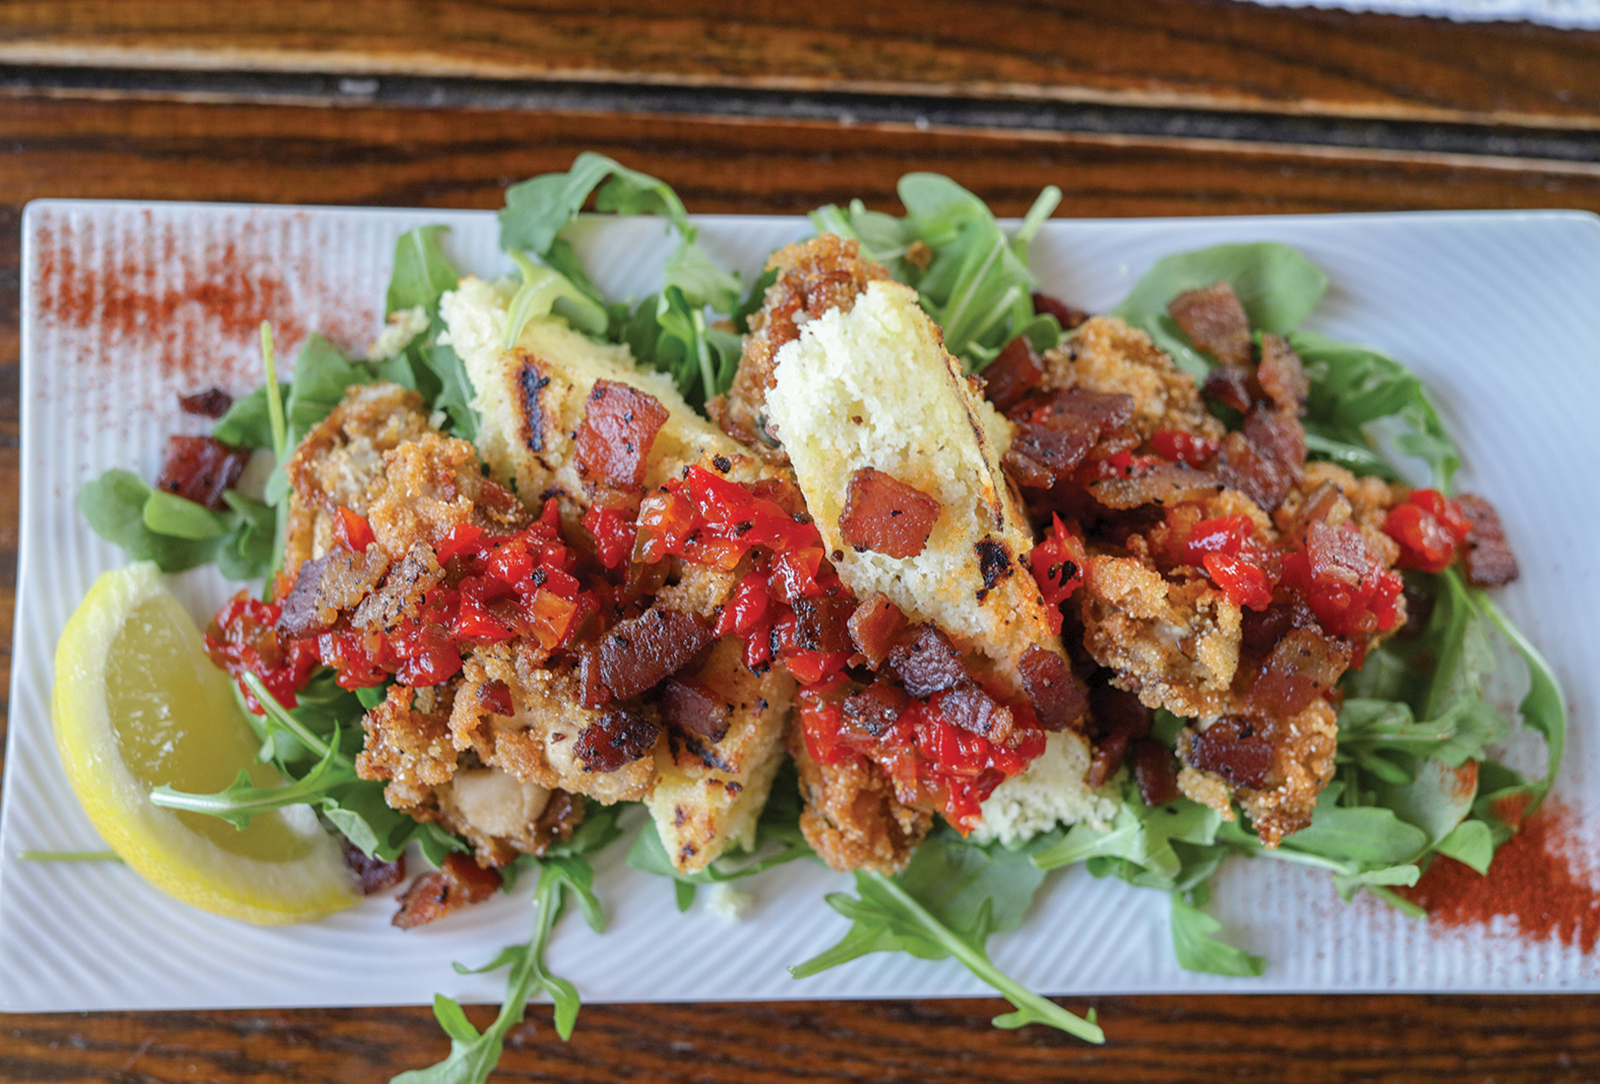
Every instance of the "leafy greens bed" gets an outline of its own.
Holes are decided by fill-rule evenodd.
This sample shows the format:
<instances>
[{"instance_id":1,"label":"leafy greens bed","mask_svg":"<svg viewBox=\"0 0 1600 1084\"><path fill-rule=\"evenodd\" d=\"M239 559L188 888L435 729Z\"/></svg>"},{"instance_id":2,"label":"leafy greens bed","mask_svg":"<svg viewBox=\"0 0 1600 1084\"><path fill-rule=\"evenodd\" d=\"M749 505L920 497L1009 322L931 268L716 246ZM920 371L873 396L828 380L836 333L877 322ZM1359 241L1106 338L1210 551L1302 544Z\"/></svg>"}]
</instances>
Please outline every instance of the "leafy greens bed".
<instances>
[{"instance_id":1,"label":"leafy greens bed","mask_svg":"<svg viewBox=\"0 0 1600 1084\"><path fill-rule=\"evenodd\" d=\"M996 1026L1049 1025L1096 1043L1102 1030L1021 986L990 963L987 938L1018 927L1053 870L1072 865L1170 895L1173 950L1184 968L1227 975L1260 975L1266 961L1215 938L1221 924L1205 913L1209 877L1230 853L1325 867L1346 900L1363 890L1407 912L1422 914L1392 889L1413 884L1434 855L1447 855L1483 872L1514 828L1499 811L1530 812L1546 795L1561 761L1566 714L1560 690L1547 664L1487 596L1452 571L1407 574L1411 590L1434 601L1421 636L1387 641L1344 681L1337 777L1323 792L1311 825L1268 852L1247 828L1187 799L1147 808L1131 779L1123 782L1123 805L1110 826L1057 829L1017 847L979 846L946 827L929 838L899 876L856 872L855 890L826 900L853 924L839 943L790 969L798 979L880 950L957 961L1012 1003ZM771 278L744 284L709 258L681 201L663 182L587 153L568 170L512 186L500 217L502 245L520 271L508 343L530 318L553 312L593 338L628 344L637 360L670 373L693 405L727 389L739 362L740 336ZM1288 336L1312 379L1305 430L1311 455L1388 479L1419 463L1446 494L1461 460L1417 378L1388 356L1300 329L1328 286L1325 276L1296 252L1279 244L1227 245L1160 260L1113 313L1148 332L1188 372L1202 377L1211 365L1165 312L1175 294L1223 280L1242 299L1254 330ZM905 217L834 205L813 212L815 228L857 239L867 254L915 289L955 355L977 372L1019 334L1042 352L1063 340L1056 317L1035 312L1027 247L1060 198L1046 190L1017 230L1007 233L980 200L943 176L913 173L900 181ZM422 328L393 358L354 362L318 336L301 348L291 381L279 382L265 334L267 383L218 420L213 435L235 446L270 450L280 461L353 385L389 381L420 391L460 438L476 435L471 390L461 361L440 338L439 298L460 278L441 245L442 227L422 227L400 238L385 308ZM289 787L260 790L244 775L219 795L155 794L159 804L220 816L241 827L264 809L305 802L368 855L389 860L414 843L436 864L465 841L388 809L379 783L355 777L361 714L384 690L345 691L324 676L285 712L257 682L251 690L268 714L250 717ZM507 992L497 1020L480 1034L452 999L437 997L434 1011L453 1044L447 1061L397 1080L483 1081L531 995L549 994L561 1036L571 1034L580 993L545 967L544 952L565 904L575 903L597 932L604 922L589 856L622 837L618 808L592 804L578 834L539 860L524 856L516 868L537 879L530 941L506 948L482 969L510 968ZM271 579L281 560L288 487L275 471L261 501L229 490L226 512L208 512L116 469L83 486L78 504L97 532L170 573L213 561L232 580ZM589 279L565 230L589 203L600 213L662 215L679 238L656 293L629 305L604 298ZM811 854L798 830L798 798L792 776L781 776L761 821L756 849L688 878L677 874L648 822L630 844L628 864L670 879L681 910L702 886L743 879ZM1549 754L1544 774L1529 779L1492 758L1512 726L1484 697L1485 681L1511 655L1521 656L1530 676L1520 724L1542 735ZM1156 737L1171 746L1184 721L1158 712Z\"/></svg>"}]
</instances>

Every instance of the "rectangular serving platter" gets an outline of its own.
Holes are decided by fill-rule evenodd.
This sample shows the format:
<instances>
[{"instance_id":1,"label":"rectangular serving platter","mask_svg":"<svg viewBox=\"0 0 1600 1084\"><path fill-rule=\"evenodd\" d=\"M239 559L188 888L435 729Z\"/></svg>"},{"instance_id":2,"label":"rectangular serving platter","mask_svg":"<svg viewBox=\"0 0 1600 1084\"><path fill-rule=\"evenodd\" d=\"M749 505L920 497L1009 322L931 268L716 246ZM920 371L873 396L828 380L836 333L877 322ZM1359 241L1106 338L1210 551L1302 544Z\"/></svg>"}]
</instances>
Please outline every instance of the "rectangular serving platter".
<instances>
[{"instance_id":1,"label":"rectangular serving platter","mask_svg":"<svg viewBox=\"0 0 1600 1084\"><path fill-rule=\"evenodd\" d=\"M255 326L271 319L284 357L314 329L359 355L378 333L396 237L417 225L447 225L445 248L464 270L487 276L511 273L488 212L56 201L30 203L23 220L21 520L13 677L0 835L0 1011L36 1011L425 1004L439 991L466 1001L497 1001L504 975L457 975L450 962L476 966L531 933L530 884L425 929L398 931L387 895L315 924L264 929L196 912L161 895L120 864L24 862L18 852L99 848L56 756L49 715L55 639L96 575L125 558L89 530L73 504L80 483L115 465L153 477L168 433L205 431L205 420L181 415L176 396L216 385L239 395L262 382ZM1049 222L1034 245L1032 263L1046 291L1092 312L1112 308L1158 257L1217 243L1274 240L1297 246L1330 276L1331 289L1308 328L1375 345L1422 375L1465 454L1460 485L1497 503L1525 574L1498 597L1562 677L1572 709L1571 733L1556 795L1575 825L1573 862L1594 869L1600 749L1594 738L1600 651L1600 505L1592 466L1600 461L1600 220L1580 213L1537 212ZM1513 925L1443 929L1407 918L1368 897L1343 904L1322 872L1285 863L1231 859L1217 875L1210 907L1229 939L1269 959L1264 976L1245 980L1183 971L1172 956L1165 897L1073 869L1051 877L1024 926L990 941L994 962L1034 989L1061 995L1201 992L1600 990L1600 959L1556 942L1520 940ZM792 863L746 884L755 901L743 921L731 922L701 902L679 915L670 884L625 866L621 844L595 861L609 929L599 936L570 915L560 924L548 962L590 1001L673 1001L981 995L989 991L953 964L880 953L799 982L785 970L835 942L848 926L822 899L851 881L813 862ZM652 293L673 242L660 219L584 220L576 245L599 286L615 299ZM704 246L749 281L772 248L810 233L803 218L701 217ZM172 578L178 595L202 624L232 589L210 568Z\"/></svg>"}]
</instances>

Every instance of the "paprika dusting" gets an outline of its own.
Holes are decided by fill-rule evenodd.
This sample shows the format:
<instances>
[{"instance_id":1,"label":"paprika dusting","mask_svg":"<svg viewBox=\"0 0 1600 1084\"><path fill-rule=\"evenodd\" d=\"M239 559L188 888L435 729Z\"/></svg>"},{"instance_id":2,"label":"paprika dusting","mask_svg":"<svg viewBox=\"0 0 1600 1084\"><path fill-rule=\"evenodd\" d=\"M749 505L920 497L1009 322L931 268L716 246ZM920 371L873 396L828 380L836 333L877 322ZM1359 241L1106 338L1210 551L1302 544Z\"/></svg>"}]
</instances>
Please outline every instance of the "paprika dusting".
<instances>
[{"instance_id":1,"label":"paprika dusting","mask_svg":"<svg viewBox=\"0 0 1600 1084\"><path fill-rule=\"evenodd\" d=\"M1600 940L1600 889L1583 876L1569 858L1580 825L1568 808L1547 805L1522 822L1520 830L1497 850L1487 875L1481 875L1463 863L1439 855L1414 887L1397 887L1398 894L1428 911L1430 921L1448 927L1488 924L1496 915L1514 920L1520 937L1531 942L1557 940L1589 954ZM1520 820L1521 809L1503 811L1515 814L1509 821Z\"/></svg>"}]
</instances>

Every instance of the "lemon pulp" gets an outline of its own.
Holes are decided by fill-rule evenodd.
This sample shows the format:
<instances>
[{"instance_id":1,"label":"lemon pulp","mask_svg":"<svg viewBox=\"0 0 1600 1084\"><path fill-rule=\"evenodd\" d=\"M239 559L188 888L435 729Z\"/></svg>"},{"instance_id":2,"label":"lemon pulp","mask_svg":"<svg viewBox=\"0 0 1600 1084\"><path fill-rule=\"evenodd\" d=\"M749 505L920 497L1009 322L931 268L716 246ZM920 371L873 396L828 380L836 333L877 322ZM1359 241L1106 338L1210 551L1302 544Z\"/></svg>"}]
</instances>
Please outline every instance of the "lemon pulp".
<instances>
[{"instance_id":1,"label":"lemon pulp","mask_svg":"<svg viewBox=\"0 0 1600 1084\"><path fill-rule=\"evenodd\" d=\"M205 795L226 789L243 766L257 786L269 786L281 781L276 771L256 759L261 744L241 718L226 676L210 663L195 625L174 597L163 592L139 604L125 623L107 658L106 693L108 710L122 760L137 778L152 786L166 784L179 791ZM311 852L311 841L290 831L281 817L258 817L245 832L218 817L180 810L177 815L184 824L230 852L266 861L293 861Z\"/></svg>"},{"instance_id":2,"label":"lemon pulp","mask_svg":"<svg viewBox=\"0 0 1600 1084\"><path fill-rule=\"evenodd\" d=\"M149 800L152 787L163 784L191 793L215 793L228 787L242 767L260 787L281 782L274 769L257 761L260 743L235 702L229 677L209 664L198 629L167 588L153 563L142 562L101 575L67 625L57 646L53 722L65 772L90 819L113 850L155 887L186 903L217 914L267 925L312 919L354 905L361 897L339 847L303 805L258 814L243 832L217 817L157 807Z\"/></svg>"}]
</instances>

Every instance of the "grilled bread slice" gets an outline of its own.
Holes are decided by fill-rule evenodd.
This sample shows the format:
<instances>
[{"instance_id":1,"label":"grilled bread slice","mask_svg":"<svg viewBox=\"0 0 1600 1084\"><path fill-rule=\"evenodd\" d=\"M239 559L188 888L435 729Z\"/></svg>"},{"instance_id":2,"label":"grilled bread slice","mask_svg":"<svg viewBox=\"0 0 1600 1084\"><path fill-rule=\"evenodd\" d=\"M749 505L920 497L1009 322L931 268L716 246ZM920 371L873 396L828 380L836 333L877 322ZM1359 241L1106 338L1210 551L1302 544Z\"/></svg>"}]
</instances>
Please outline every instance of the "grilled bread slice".
<instances>
[{"instance_id":1,"label":"grilled bread slice","mask_svg":"<svg viewBox=\"0 0 1600 1084\"><path fill-rule=\"evenodd\" d=\"M564 523L572 530L596 502L611 499L605 480L587 473L579 449L581 428L596 396L621 387L643 394L663 414L643 464L641 486L647 493L699 463L736 482L750 482L784 473L694 413L666 374L636 368L626 347L595 343L554 318L532 319L509 350L503 347L510 293L501 286L469 277L441 301L449 341L465 364L481 420L477 444L493 478L513 487L525 504L536 509L549 497L558 500ZM572 739L598 713L578 707L575 675L566 677L565 726L548 695L515 695L548 690L553 679L526 674L512 689L516 713L454 720L458 744L469 743L492 764L491 746L517 749L518 775L607 801L642 798L651 810L665 848L681 873L698 872L733 843L749 843L781 758L794 684L779 667L755 675L740 663L736 640L716 643L695 677L696 688L722 698L726 727L713 738L666 727L650 754L613 772L595 772L571 755ZM733 576L690 564L657 594L657 603L710 618L735 584ZM501 666L497 679L516 678L515 667Z\"/></svg>"}]
</instances>

